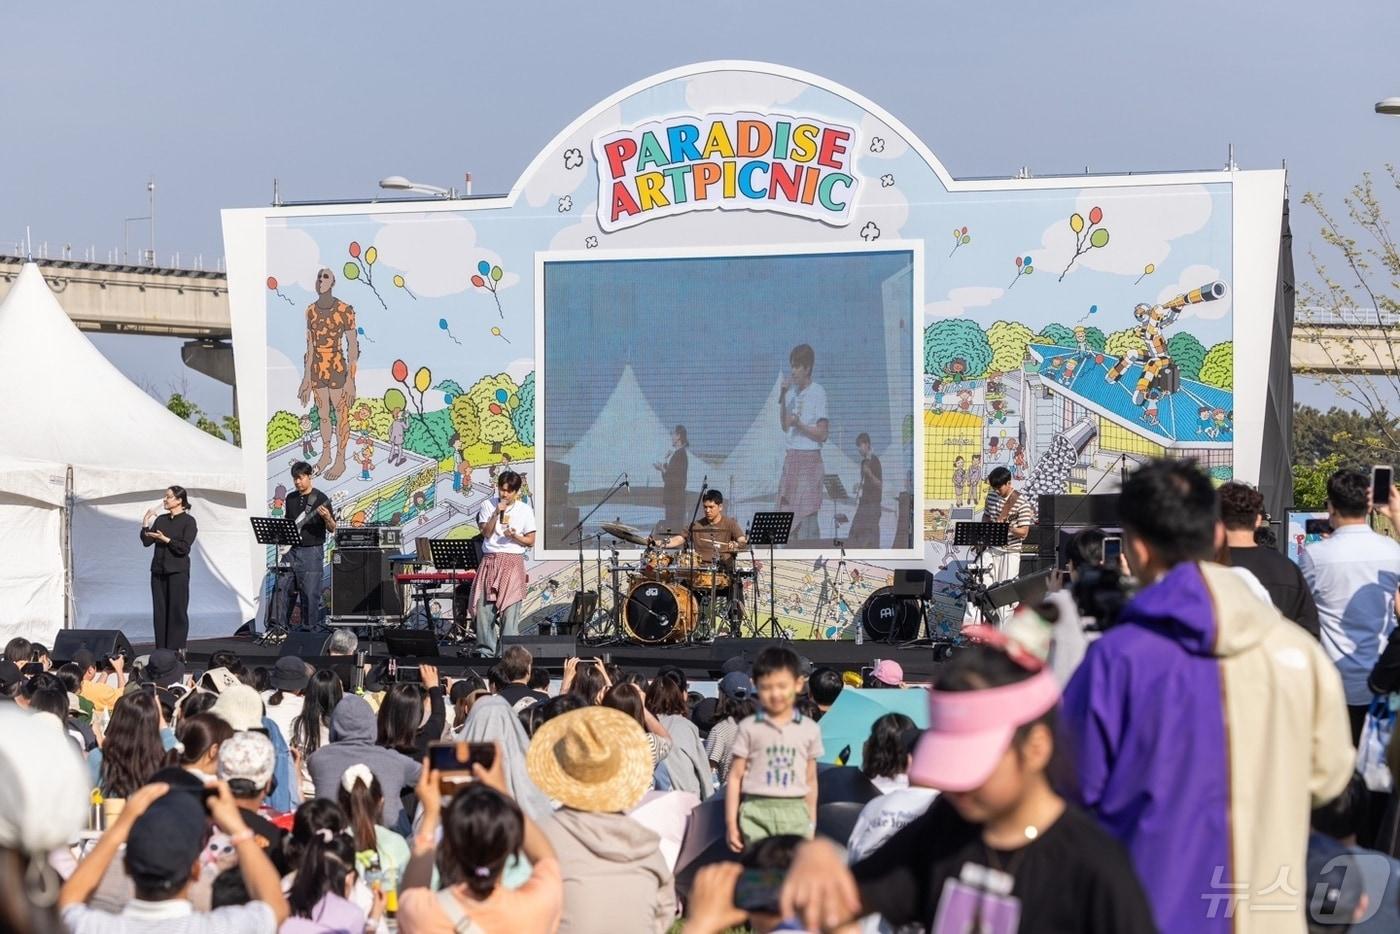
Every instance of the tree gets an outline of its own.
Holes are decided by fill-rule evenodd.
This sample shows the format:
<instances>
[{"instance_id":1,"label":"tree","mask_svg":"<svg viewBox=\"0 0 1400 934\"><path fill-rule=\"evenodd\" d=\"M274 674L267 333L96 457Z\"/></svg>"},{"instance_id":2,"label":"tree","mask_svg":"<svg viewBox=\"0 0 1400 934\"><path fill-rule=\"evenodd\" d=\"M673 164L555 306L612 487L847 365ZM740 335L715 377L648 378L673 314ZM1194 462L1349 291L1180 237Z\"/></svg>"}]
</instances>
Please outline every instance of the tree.
<instances>
[{"instance_id":1,"label":"tree","mask_svg":"<svg viewBox=\"0 0 1400 934\"><path fill-rule=\"evenodd\" d=\"M1021 370L1026 354L1026 348L1034 335L1030 328L1018 322L996 321L987 330L988 341L993 351L993 356L989 369L1004 373Z\"/></svg>"},{"instance_id":2,"label":"tree","mask_svg":"<svg viewBox=\"0 0 1400 934\"><path fill-rule=\"evenodd\" d=\"M511 417L512 423L520 443L527 446L533 446L535 434L535 374L532 370L520 385L518 393L519 402Z\"/></svg>"},{"instance_id":3,"label":"tree","mask_svg":"<svg viewBox=\"0 0 1400 934\"><path fill-rule=\"evenodd\" d=\"M1371 414L1335 407L1324 412L1307 405L1294 405L1294 465L1305 466L1319 463L1330 457L1338 458L1338 466L1366 470L1375 463L1394 463L1400 459L1400 454L1386 439L1400 433L1396 418L1383 413Z\"/></svg>"},{"instance_id":4,"label":"tree","mask_svg":"<svg viewBox=\"0 0 1400 934\"><path fill-rule=\"evenodd\" d=\"M510 414L519 401L517 386L508 374L501 373L493 376L484 377L476 382L467 393L467 397L475 404L480 425L480 441L491 444L493 453L500 453L502 445L515 439L515 428L511 421ZM501 401L501 392L504 391L505 401Z\"/></svg>"},{"instance_id":5,"label":"tree","mask_svg":"<svg viewBox=\"0 0 1400 934\"><path fill-rule=\"evenodd\" d=\"M226 416L224 426L209 416L197 405L180 392L172 392L166 402L166 408L182 420L188 421L192 419L196 427L221 441L228 440L224 432L229 420ZM235 444L240 443L241 437L235 435Z\"/></svg>"},{"instance_id":6,"label":"tree","mask_svg":"<svg viewBox=\"0 0 1400 934\"><path fill-rule=\"evenodd\" d=\"M449 456L452 450L449 441L452 431L451 414L448 408L425 412L423 415L409 414L405 443L407 449L434 460L441 460Z\"/></svg>"},{"instance_id":7,"label":"tree","mask_svg":"<svg viewBox=\"0 0 1400 934\"><path fill-rule=\"evenodd\" d=\"M1233 343L1228 341L1213 346L1206 354L1199 375L1200 381L1212 386L1231 391L1233 387Z\"/></svg>"},{"instance_id":8,"label":"tree","mask_svg":"<svg viewBox=\"0 0 1400 934\"><path fill-rule=\"evenodd\" d=\"M221 424L223 428L228 434L231 443L241 448L241 424L237 415L226 415L221 420Z\"/></svg>"},{"instance_id":9,"label":"tree","mask_svg":"<svg viewBox=\"0 0 1400 934\"><path fill-rule=\"evenodd\" d=\"M1146 353L1146 344L1135 328L1129 328L1109 334L1106 339L1105 348L1106 352L1115 356L1121 357L1126 355L1131 351L1141 355Z\"/></svg>"},{"instance_id":10,"label":"tree","mask_svg":"<svg viewBox=\"0 0 1400 934\"><path fill-rule=\"evenodd\" d=\"M1295 373L1319 379L1370 416L1382 416L1400 409L1400 341L1393 328L1400 319L1400 251L1369 171L1344 199L1345 218L1333 214L1317 193L1309 193L1302 199L1322 221L1320 236L1338 262L1336 276L1316 253L1310 253L1315 278L1298 282L1300 300L1295 327L1295 346L1305 347L1309 361L1294 368ZM1377 423L1386 450L1400 449L1400 431L1394 423L1384 420ZM1385 165L1387 189L1400 192L1400 175L1394 165Z\"/></svg>"},{"instance_id":11,"label":"tree","mask_svg":"<svg viewBox=\"0 0 1400 934\"><path fill-rule=\"evenodd\" d=\"M1206 348L1191 333L1184 332L1173 335L1167 342L1167 352L1176 365L1181 376L1193 380L1197 379L1206 355Z\"/></svg>"},{"instance_id":12,"label":"tree","mask_svg":"<svg viewBox=\"0 0 1400 934\"><path fill-rule=\"evenodd\" d=\"M925 330L925 373L933 377L957 382L982 376L987 370L992 360L993 352L986 335L976 323L964 318L948 318L928 326Z\"/></svg>"},{"instance_id":13,"label":"tree","mask_svg":"<svg viewBox=\"0 0 1400 934\"><path fill-rule=\"evenodd\" d=\"M299 424L299 418L292 413L284 410L279 410L268 421L266 433L267 452L272 452L294 442L300 438L302 433Z\"/></svg>"},{"instance_id":14,"label":"tree","mask_svg":"<svg viewBox=\"0 0 1400 934\"><path fill-rule=\"evenodd\" d=\"M1058 323L1053 323L1046 326L1035 338L1035 343L1049 344L1062 347L1075 347L1076 343L1072 328Z\"/></svg>"},{"instance_id":15,"label":"tree","mask_svg":"<svg viewBox=\"0 0 1400 934\"><path fill-rule=\"evenodd\" d=\"M1331 474L1343 466L1341 455L1334 453L1311 465L1303 464L1293 464L1293 505L1294 509L1320 510L1325 507L1327 496L1327 481Z\"/></svg>"},{"instance_id":16,"label":"tree","mask_svg":"<svg viewBox=\"0 0 1400 934\"><path fill-rule=\"evenodd\" d=\"M1107 338L1105 334L1099 327L1086 327L1086 342L1090 348L1096 351L1101 352L1105 351Z\"/></svg>"},{"instance_id":17,"label":"tree","mask_svg":"<svg viewBox=\"0 0 1400 934\"><path fill-rule=\"evenodd\" d=\"M464 448L471 447L480 442L480 422L476 403L466 395L458 395L454 399L450 408L450 416L454 432L460 439Z\"/></svg>"}]
</instances>

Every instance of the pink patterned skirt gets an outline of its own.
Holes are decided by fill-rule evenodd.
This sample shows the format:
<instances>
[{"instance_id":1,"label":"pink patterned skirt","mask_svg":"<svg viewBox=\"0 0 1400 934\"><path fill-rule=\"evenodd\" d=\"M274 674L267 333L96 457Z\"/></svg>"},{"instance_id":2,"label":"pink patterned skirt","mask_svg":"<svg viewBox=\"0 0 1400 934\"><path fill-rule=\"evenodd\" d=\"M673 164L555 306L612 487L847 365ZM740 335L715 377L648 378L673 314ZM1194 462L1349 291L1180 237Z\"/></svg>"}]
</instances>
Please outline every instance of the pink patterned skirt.
<instances>
[{"instance_id":1,"label":"pink patterned skirt","mask_svg":"<svg viewBox=\"0 0 1400 934\"><path fill-rule=\"evenodd\" d=\"M479 612L483 601L494 603L498 613L524 599L528 581L523 554L487 552L483 556L474 584L475 590L474 609Z\"/></svg>"},{"instance_id":2,"label":"pink patterned skirt","mask_svg":"<svg viewBox=\"0 0 1400 934\"><path fill-rule=\"evenodd\" d=\"M819 512L822 500L822 484L824 467L820 450L788 449L785 455L778 489L778 506L780 511L789 510L793 512L796 521Z\"/></svg>"}]
</instances>

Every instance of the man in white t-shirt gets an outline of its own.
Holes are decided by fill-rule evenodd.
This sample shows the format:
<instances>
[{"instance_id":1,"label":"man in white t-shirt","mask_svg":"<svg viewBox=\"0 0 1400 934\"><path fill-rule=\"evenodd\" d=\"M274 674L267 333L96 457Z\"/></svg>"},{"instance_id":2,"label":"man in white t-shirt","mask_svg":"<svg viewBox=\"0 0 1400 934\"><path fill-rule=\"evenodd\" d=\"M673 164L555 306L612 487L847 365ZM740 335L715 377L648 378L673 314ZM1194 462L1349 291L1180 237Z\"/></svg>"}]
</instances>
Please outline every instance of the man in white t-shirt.
<instances>
[{"instance_id":1,"label":"man in white t-shirt","mask_svg":"<svg viewBox=\"0 0 1400 934\"><path fill-rule=\"evenodd\" d=\"M497 495L483 502L476 518L483 538L483 558L474 583L478 652L492 656L499 654L499 637L519 635L518 620L527 585L524 556L535 544L536 521L532 506L520 499L523 478L513 470L502 470L496 477Z\"/></svg>"},{"instance_id":2,"label":"man in white t-shirt","mask_svg":"<svg viewBox=\"0 0 1400 934\"><path fill-rule=\"evenodd\" d=\"M821 450L829 435L827 398L823 387L813 381L815 354L810 344L800 344L790 351L790 373L784 376L779 398L780 422L786 436L785 453L779 484L777 510L794 512L792 539L813 541L820 538L818 519L822 498L823 465Z\"/></svg>"}]
</instances>

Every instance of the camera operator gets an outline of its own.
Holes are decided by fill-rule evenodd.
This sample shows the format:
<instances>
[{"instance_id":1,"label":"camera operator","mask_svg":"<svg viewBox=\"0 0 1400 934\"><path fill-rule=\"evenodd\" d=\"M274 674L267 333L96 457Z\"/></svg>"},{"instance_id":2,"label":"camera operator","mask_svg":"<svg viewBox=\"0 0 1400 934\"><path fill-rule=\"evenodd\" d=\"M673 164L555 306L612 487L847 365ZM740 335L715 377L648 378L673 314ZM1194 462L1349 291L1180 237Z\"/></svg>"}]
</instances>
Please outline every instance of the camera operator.
<instances>
[{"instance_id":1,"label":"camera operator","mask_svg":"<svg viewBox=\"0 0 1400 934\"><path fill-rule=\"evenodd\" d=\"M1082 659L1089 643L1098 633L1112 626L1129 595L1129 578L1120 567L1104 568L1103 545L1107 535L1102 529L1092 527L1079 530L1065 545L1065 568L1054 572L1040 613L1054 625L1054 638L1048 663L1060 683L1065 685Z\"/></svg>"}]
</instances>

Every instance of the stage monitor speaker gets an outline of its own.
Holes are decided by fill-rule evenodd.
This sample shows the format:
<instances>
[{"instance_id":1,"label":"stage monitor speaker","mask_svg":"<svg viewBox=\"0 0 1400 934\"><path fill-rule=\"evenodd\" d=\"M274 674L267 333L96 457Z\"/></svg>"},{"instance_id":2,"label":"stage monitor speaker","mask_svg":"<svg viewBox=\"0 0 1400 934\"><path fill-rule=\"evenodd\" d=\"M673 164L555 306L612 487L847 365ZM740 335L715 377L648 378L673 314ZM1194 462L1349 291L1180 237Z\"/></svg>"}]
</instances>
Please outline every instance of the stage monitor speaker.
<instances>
[{"instance_id":1,"label":"stage monitor speaker","mask_svg":"<svg viewBox=\"0 0 1400 934\"><path fill-rule=\"evenodd\" d=\"M400 618L404 615L403 595L393 578L389 549L372 548L360 550L337 549L332 564L331 615L335 617L356 618Z\"/></svg>"},{"instance_id":2,"label":"stage monitor speaker","mask_svg":"<svg viewBox=\"0 0 1400 934\"><path fill-rule=\"evenodd\" d=\"M571 634L577 632L589 622L597 610L599 602L599 594L595 591L580 591L575 593L568 617L561 625L569 627L560 634Z\"/></svg>"},{"instance_id":3,"label":"stage monitor speaker","mask_svg":"<svg viewBox=\"0 0 1400 934\"><path fill-rule=\"evenodd\" d=\"M895 569L892 584L892 596L928 600L932 599L933 583L933 574L927 569L919 568L915 569Z\"/></svg>"},{"instance_id":4,"label":"stage monitor speaker","mask_svg":"<svg viewBox=\"0 0 1400 934\"><path fill-rule=\"evenodd\" d=\"M441 656L435 632L424 630L393 630L384 632L384 639L388 655L395 658L405 657L434 658Z\"/></svg>"},{"instance_id":5,"label":"stage monitor speaker","mask_svg":"<svg viewBox=\"0 0 1400 934\"><path fill-rule=\"evenodd\" d=\"M87 648L99 660L121 654L128 660L136 656L124 632L118 629L81 629L77 630L62 630L56 635L49 657L56 663L71 661L78 649Z\"/></svg>"},{"instance_id":6,"label":"stage monitor speaker","mask_svg":"<svg viewBox=\"0 0 1400 934\"><path fill-rule=\"evenodd\" d=\"M305 659L328 656L329 642L333 634L319 631L290 631L286 636L279 649L279 657L293 656Z\"/></svg>"}]
</instances>

